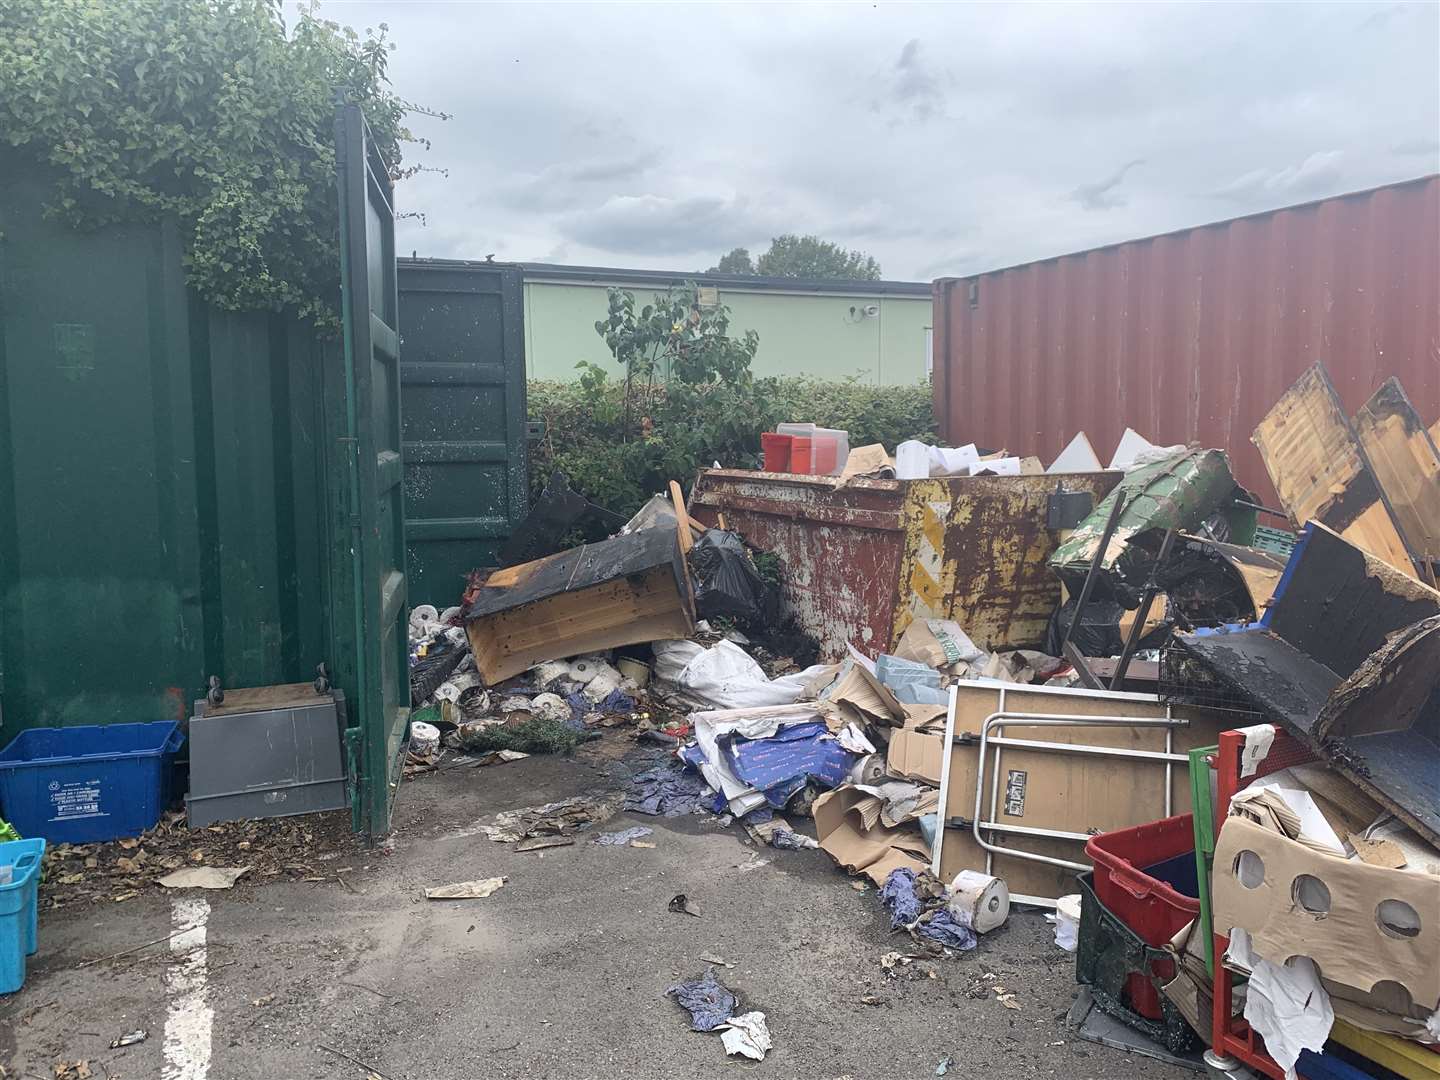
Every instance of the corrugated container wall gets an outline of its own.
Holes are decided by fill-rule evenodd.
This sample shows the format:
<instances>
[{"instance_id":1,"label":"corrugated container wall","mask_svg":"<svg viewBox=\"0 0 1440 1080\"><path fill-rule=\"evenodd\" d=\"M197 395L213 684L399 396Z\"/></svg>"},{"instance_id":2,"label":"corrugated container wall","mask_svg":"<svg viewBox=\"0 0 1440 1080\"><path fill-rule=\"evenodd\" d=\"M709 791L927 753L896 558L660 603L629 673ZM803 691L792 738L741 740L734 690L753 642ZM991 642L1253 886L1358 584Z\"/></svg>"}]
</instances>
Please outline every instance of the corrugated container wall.
<instances>
[{"instance_id":1,"label":"corrugated container wall","mask_svg":"<svg viewBox=\"0 0 1440 1080\"><path fill-rule=\"evenodd\" d=\"M1082 429L1105 461L1127 425L1157 443L1194 442L1227 450L1238 479L1273 507L1276 497L1250 435L1267 410L1308 366L1323 360L1351 416L1387 377L1398 376L1419 414L1430 424L1440 415L1440 177L1432 177L964 278L938 279L934 284L934 400L943 439L950 444L975 443L1050 460Z\"/></svg>"},{"instance_id":2,"label":"corrugated container wall","mask_svg":"<svg viewBox=\"0 0 1440 1080\"><path fill-rule=\"evenodd\" d=\"M50 186L33 171L0 167L0 697L0 741L28 727L183 719L212 674L229 688L311 680L320 661L334 662L328 625L323 343L295 321L271 314L221 312L186 290L179 234L169 225L133 224L79 232L43 215Z\"/></svg>"}]
</instances>

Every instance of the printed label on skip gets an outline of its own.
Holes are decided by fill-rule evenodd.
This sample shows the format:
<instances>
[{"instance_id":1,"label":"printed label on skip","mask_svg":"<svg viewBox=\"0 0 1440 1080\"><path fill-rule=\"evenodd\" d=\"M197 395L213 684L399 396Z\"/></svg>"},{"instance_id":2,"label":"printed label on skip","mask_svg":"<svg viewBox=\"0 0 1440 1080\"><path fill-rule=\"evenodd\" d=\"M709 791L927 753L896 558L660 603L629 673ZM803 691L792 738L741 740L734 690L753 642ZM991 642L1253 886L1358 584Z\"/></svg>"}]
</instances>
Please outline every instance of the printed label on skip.
<instances>
[{"instance_id":1,"label":"printed label on skip","mask_svg":"<svg viewBox=\"0 0 1440 1080\"><path fill-rule=\"evenodd\" d=\"M100 804L101 794L100 780L61 783L57 780L52 780L49 785L49 798L52 810L50 820L68 821L107 816Z\"/></svg>"},{"instance_id":2,"label":"printed label on skip","mask_svg":"<svg viewBox=\"0 0 1440 1080\"><path fill-rule=\"evenodd\" d=\"M1007 816L1018 817L1023 817L1027 782L1027 772L1020 770L1009 770L1005 787L1005 798L1004 811Z\"/></svg>"}]
</instances>

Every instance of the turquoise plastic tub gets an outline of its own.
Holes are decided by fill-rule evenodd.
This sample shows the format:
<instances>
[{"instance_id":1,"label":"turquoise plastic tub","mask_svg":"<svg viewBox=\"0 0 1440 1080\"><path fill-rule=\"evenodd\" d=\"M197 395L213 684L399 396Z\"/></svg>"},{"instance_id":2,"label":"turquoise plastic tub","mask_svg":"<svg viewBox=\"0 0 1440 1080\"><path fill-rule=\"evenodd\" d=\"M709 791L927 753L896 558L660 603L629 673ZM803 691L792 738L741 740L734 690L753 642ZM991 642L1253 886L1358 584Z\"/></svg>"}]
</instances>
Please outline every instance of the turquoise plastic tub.
<instances>
[{"instance_id":1,"label":"turquoise plastic tub","mask_svg":"<svg viewBox=\"0 0 1440 1080\"><path fill-rule=\"evenodd\" d=\"M12 876L11 881L0 886L0 993L13 993L22 988L24 982L26 957L35 953L38 947L38 885L45 844L43 838L0 843L0 866L10 866Z\"/></svg>"}]
</instances>

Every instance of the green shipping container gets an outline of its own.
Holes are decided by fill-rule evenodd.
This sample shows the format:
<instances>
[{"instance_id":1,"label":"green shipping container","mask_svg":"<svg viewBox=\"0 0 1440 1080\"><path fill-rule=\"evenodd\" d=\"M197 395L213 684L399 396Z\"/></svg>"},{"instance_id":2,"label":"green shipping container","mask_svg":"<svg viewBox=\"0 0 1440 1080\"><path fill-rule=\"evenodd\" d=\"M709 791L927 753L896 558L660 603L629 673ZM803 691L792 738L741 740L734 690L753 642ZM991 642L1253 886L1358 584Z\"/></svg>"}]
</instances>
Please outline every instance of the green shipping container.
<instances>
[{"instance_id":1,"label":"green shipping container","mask_svg":"<svg viewBox=\"0 0 1440 1080\"><path fill-rule=\"evenodd\" d=\"M274 315L223 313L186 293L178 234L168 225L128 225L81 233L43 217L47 187L40 174L5 167L0 186L0 606L0 737L7 741L25 727L183 719L213 673L231 687L309 680L325 655L324 487L321 398L322 343L297 324Z\"/></svg>"},{"instance_id":2,"label":"green shipping container","mask_svg":"<svg viewBox=\"0 0 1440 1080\"><path fill-rule=\"evenodd\" d=\"M81 232L45 217L46 175L0 159L0 746L28 727L185 719L213 675L229 688L312 681L323 663L347 698L349 755L356 826L375 836L387 829L409 711L393 224L390 187L355 106L337 112L345 335L330 340L279 314L219 312L187 291L179 235L171 224L134 224Z\"/></svg>"}]
</instances>

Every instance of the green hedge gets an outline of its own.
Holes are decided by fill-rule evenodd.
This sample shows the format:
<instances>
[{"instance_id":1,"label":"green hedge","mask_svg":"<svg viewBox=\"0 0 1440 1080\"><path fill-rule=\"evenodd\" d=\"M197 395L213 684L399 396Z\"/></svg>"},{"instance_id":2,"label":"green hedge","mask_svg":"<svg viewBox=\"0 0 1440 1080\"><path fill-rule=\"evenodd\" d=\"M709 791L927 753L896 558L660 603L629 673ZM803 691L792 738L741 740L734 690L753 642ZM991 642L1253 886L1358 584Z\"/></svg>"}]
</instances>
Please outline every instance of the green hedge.
<instances>
[{"instance_id":1,"label":"green hedge","mask_svg":"<svg viewBox=\"0 0 1440 1080\"><path fill-rule=\"evenodd\" d=\"M803 378L767 378L739 385L633 387L627 439L623 384L533 381L528 385L529 419L545 424L544 437L530 449L531 490L538 492L555 468L565 471L577 491L599 504L627 517L674 478L688 489L698 470L718 460L725 467L759 468L761 433L789 420L848 430L851 447L881 442L893 453L896 443L914 438L933 443L936 431L929 383L887 387Z\"/></svg>"}]
</instances>

